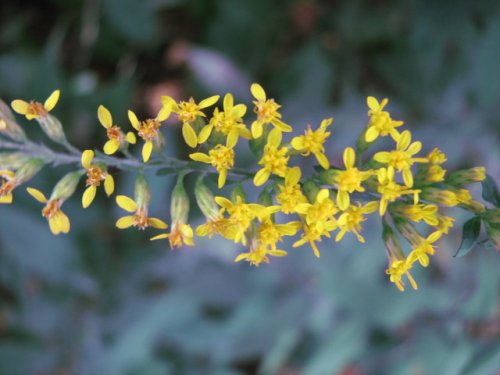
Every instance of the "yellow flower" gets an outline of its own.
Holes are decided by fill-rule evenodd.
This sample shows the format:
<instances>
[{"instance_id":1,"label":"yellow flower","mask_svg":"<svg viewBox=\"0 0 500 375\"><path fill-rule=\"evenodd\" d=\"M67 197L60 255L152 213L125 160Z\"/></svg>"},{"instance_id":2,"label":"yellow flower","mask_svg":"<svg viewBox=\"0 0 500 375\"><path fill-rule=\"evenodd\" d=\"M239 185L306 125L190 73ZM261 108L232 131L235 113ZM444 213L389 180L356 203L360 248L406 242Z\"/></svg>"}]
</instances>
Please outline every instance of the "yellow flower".
<instances>
[{"instance_id":1,"label":"yellow flower","mask_svg":"<svg viewBox=\"0 0 500 375\"><path fill-rule=\"evenodd\" d=\"M46 218L48 221L51 232L55 235L62 233L68 233L70 229L70 223L69 219L65 213L61 209L63 202L62 198L57 198L47 199L43 193L36 189L32 188L27 188L28 193L39 202L45 204L45 206L42 210L42 216Z\"/></svg>"},{"instance_id":2,"label":"yellow flower","mask_svg":"<svg viewBox=\"0 0 500 375\"><path fill-rule=\"evenodd\" d=\"M291 236L295 235L302 225L300 222L296 221L289 222L285 224L277 224L272 221L270 217L266 217L257 229L257 238L260 243L272 249L272 250L276 250L276 246L277 242L281 242L283 236Z\"/></svg>"},{"instance_id":3,"label":"yellow flower","mask_svg":"<svg viewBox=\"0 0 500 375\"><path fill-rule=\"evenodd\" d=\"M210 239L214 234L218 234L227 239L234 239L236 235L236 230L235 225L228 220L230 219L223 217L221 213L219 216L208 218L206 223L199 225L196 229L196 235L201 237L208 236Z\"/></svg>"},{"instance_id":4,"label":"yellow flower","mask_svg":"<svg viewBox=\"0 0 500 375\"><path fill-rule=\"evenodd\" d=\"M301 171L299 167L288 168L284 181L284 185L280 184L278 186L279 192L276 197L277 202L281 205L281 211L286 214L294 213L297 205L301 203L307 203L307 199L302 192L301 187L299 183L301 176Z\"/></svg>"},{"instance_id":5,"label":"yellow flower","mask_svg":"<svg viewBox=\"0 0 500 375\"><path fill-rule=\"evenodd\" d=\"M210 164L216 169L219 174L218 181L218 187L221 188L224 186L227 176L228 170L232 168L234 164L235 153L233 149L236 143L230 143L237 140L228 138L225 146L220 144L217 145L206 154L198 152L190 154L189 157L193 160L205 163Z\"/></svg>"},{"instance_id":6,"label":"yellow flower","mask_svg":"<svg viewBox=\"0 0 500 375\"><path fill-rule=\"evenodd\" d=\"M328 169L330 165L329 161L325 154L324 143L331 133L325 130L330 126L333 120L331 117L322 121L319 128L313 132L309 125L304 135L292 138L291 144L294 149L300 151L305 157L313 153L318 162L324 169Z\"/></svg>"},{"instance_id":7,"label":"yellow flower","mask_svg":"<svg viewBox=\"0 0 500 375\"><path fill-rule=\"evenodd\" d=\"M142 149L142 153L143 161L146 162L148 161L151 155L154 145L160 143L160 134L159 130L162 124L160 124L169 117L171 112L169 107L163 107L159 112L157 116L153 119L147 119L140 122L134 112L130 110L128 112L129 121L130 121L132 125L137 131L139 136L145 141L144 145Z\"/></svg>"},{"instance_id":8,"label":"yellow flower","mask_svg":"<svg viewBox=\"0 0 500 375\"><path fill-rule=\"evenodd\" d=\"M419 222L422 220L427 224L431 226L437 226L439 222L437 216L438 206L434 205L420 204L416 204L412 205L403 203L399 203L394 205L391 210L391 213L395 214L415 222Z\"/></svg>"},{"instance_id":9,"label":"yellow flower","mask_svg":"<svg viewBox=\"0 0 500 375\"><path fill-rule=\"evenodd\" d=\"M162 101L165 107L171 108L172 112L177 114L180 122L182 122L182 133L186 144L193 148L197 146L198 142L198 137L191 124L199 117L207 117L201 110L214 105L218 100L220 96L216 95L202 100L198 105L192 97L187 101L181 101L178 103L172 98L168 96L162 97Z\"/></svg>"},{"instance_id":10,"label":"yellow flower","mask_svg":"<svg viewBox=\"0 0 500 375\"><path fill-rule=\"evenodd\" d=\"M263 155L258 164L264 166L255 175L253 181L256 186L261 186L268 180L271 174L275 174L284 178L287 170L287 164L289 159L286 155L288 151L286 147L279 147L282 139L282 134L280 130L275 128L269 133L266 145L264 146Z\"/></svg>"},{"instance_id":11,"label":"yellow flower","mask_svg":"<svg viewBox=\"0 0 500 375\"><path fill-rule=\"evenodd\" d=\"M394 169L382 168L378 170L378 181L377 192L381 194L381 198L380 202L379 211L380 216L383 216L385 213L389 202L393 202L397 199L403 195L413 194L414 198L414 204L417 204L419 196L420 190L413 189L409 189L405 186L397 184L394 180Z\"/></svg>"},{"instance_id":12,"label":"yellow flower","mask_svg":"<svg viewBox=\"0 0 500 375\"><path fill-rule=\"evenodd\" d=\"M159 229L167 229L167 224L161 220L157 218L152 218L148 217L148 209L146 204L139 204L131 198L123 195L118 195L116 198L116 202L118 206L126 211L135 214L124 216L117 220L116 225L119 229L124 229L128 228L132 226L136 227L142 230L150 226Z\"/></svg>"},{"instance_id":13,"label":"yellow flower","mask_svg":"<svg viewBox=\"0 0 500 375\"><path fill-rule=\"evenodd\" d=\"M301 203L296 206L295 211L301 215L305 220L307 226L316 228L319 234L324 232L324 228L333 226L330 223L332 222L336 224L334 216L338 211L338 210L333 201L329 197L329 189L320 189L313 204L307 203Z\"/></svg>"},{"instance_id":14,"label":"yellow flower","mask_svg":"<svg viewBox=\"0 0 500 375\"><path fill-rule=\"evenodd\" d=\"M422 144L418 141L411 143L411 132L407 130L401 134L397 140L396 150L388 152L385 151L376 153L373 157L375 161L388 165L388 168L394 168L397 172L402 172L403 180L406 186L411 187L413 186L413 175L410 167L416 162L425 163L429 161L427 158L413 158L413 156L421 150Z\"/></svg>"},{"instance_id":15,"label":"yellow flower","mask_svg":"<svg viewBox=\"0 0 500 375\"><path fill-rule=\"evenodd\" d=\"M252 265L258 266L262 263L270 263L268 256L282 257L287 255L287 251L276 249L270 249L264 244L263 244L256 241L252 243L248 252L240 254L235 258L235 262L238 262L242 260L246 260Z\"/></svg>"},{"instance_id":16,"label":"yellow flower","mask_svg":"<svg viewBox=\"0 0 500 375\"><path fill-rule=\"evenodd\" d=\"M279 206L265 206L254 203L244 203L241 196L237 196L234 203L230 200L224 197L219 196L214 198L218 205L224 208L224 210L228 212L229 216L228 220L230 224L234 229L234 237L231 239L236 243L241 242L246 246L246 238L245 233L254 219L256 218L262 221L265 218L278 211L279 211Z\"/></svg>"},{"instance_id":17,"label":"yellow flower","mask_svg":"<svg viewBox=\"0 0 500 375\"><path fill-rule=\"evenodd\" d=\"M87 176L86 185L87 187L82 197L82 205L85 209L92 203L95 197L97 189L101 184L104 180L104 189L108 198L114 191L115 186L113 176L96 164L92 164L92 160L94 159L94 152L91 150L85 150L82 154L81 159L81 163L86 172Z\"/></svg>"},{"instance_id":18,"label":"yellow flower","mask_svg":"<svg viewBox=\"0 0 500 375\"><path fill-rule=\"evenodd\" d=\"M441 237L442 233L443 232L437 231L430 234L430 235L425 238L421 237L416 241L410 241L414 247L408 256L408 262L414 263L418 260L423 267L427 267L429 263L429 255L433 255L435 252L433 244L435 242Z\"/></svg>"},{"instance_id":19,"label":"yellow flower","mask_svg":"<svg viewBox=\"0 0 500 375\"><path fill-rule=\"evenodd\" d=\"M315 242L321 242L321 237L324 236L330 238L330 232L336 229L337 223L331 220L326 222L324 226L319 227L315 225L310 225L304 224L303 228L304 232L301 234L301 238L291 246L295 248L307 243L308 241L316 257L320 258L320 253L318 248Z\"/></svg>"},{"instance_id":20,"label":"yellow flower","mask_svg":"<svg viewBox=\"0 0 500 375\"><path fill-rule=\"evenodd\" d=\"M243 138L250 139L251 135L250 131L246 128L242 118L246 114L247 107L243 104L234 105L234 100L232 94L226 94L223 103L223 111L219 111L218 107L214 111L213 115L208 124L202 128L198 136L198 144L202 144L208 140L214 128L218 132L224 134L227 138L231 138L230 143L236 144L239 137L242 136Z\"/></svg>"},{"instance_id":21,"label":"yellow flower","mask_svg":"<svg viewBox=\"0 0 500 375\"><path fill-rule=\"evenodd\" d=\"M33 101L27 102L19 99L12 101L11 105L14 111L25 116L29 120L35 119L39 117L46 117L51 110L55 107L58 101L60 96L60 90L55 90L47 99L44 103Z\"/></svg>"},{"instance_id":22,"label":"yellow flower","mask_svg":"<svg viewBox=\"0 0 500 375\"><path fill-rule=\"evenodd\" d=\"M373 201L363 205L359 202L357 202L357 205L350 205L348 209L343 212L337 220L338 226L340 230L335 239L336 242L340 241L347 232L352 232L357 238L359 242L364 243L366 242L359 232L362 228L361 223L367 220L364 215L372 213L377 210L378 202Z\"/></svg>"},{"instance_id":23,"label":"yellow flower","mask_svg":"<svg viewBox=\"0 0 500 375\"><path fill-rule=\"evenodd\" d=\"M12 192L18 184L15 172L8 170L0 170L0 204L8 204L12 203L13 197Z\"/></svg>"},{"instance_id":24,"label":"yellow flower","mask_svg":"<svg viewBox=\"0 0 500 375\"><path fill-rule=\"evenodd\" d=\"M370 119L365 135L365 142L373 142L380 136L385 136L390 135L396 141L400 133L395 129L404 123L401 121L394 121L388 112L383 110L389 101L385 97L380 104L376 98L369 96L367 99L367 104L369 108L368 115Z\"/></svg>"},{"instance_id":25,"label":"yellow flower","mask_svg":"<svg viewBox=\"0 0 500 375\"><path fill-rule=\"evenodd\" d=\"M344 150L343 157L343 161L346 169L344 171L340 171L334 175L334 180L338 186L338 191L336 200L338 207L342 210L346 210L350 204L350 198L349 194L355 191L364 192L365 188L361 186L362 182L374 174L372 171L360 171L355 166L355 152L350 146Z\"/></svg>"},{"instance_id":26,"label":"yellow flower","mask_svg":"<svg viewBox=\"0 0 500 375\"><path fill-rule=\"evenodd\" d=\"M404 291L405 286L403 280L402 282L402 278L405 274L410 282L410 283L414 290L418 289L417 283L415 281L409 271L412 267L411 263L406 260L397 259L399 260L394 260L390 263L389 268L385 271L390 277L390 281L396 285L400 291Z\"/></svg>"},{"instance_id":27,"label":"yellow flower","mask_svg":"<svg viewBox=\"0 0 500 375\"><path fill-rule=\"evenodd\" d=\"M281 121L281 114L277 111L281 106L272 99L268 99L264 90L259 84L253 83L251 86L251 93L256 100L253 103L255 104L254 111L257 115L257 119L251 124L251 131L253 138L260 138L263 132L263 125L267 124L271 124L276 128L283 132L292 132L292 127Z\"/></svg>"},{"instance_id":28,"label":"yellow flower","mask_svg":"<svg viewBox=\"0 0 500 375\"><path fill-rule=\"evenodd\" d=\"M113 125L113 121L112 116L110 112L107 108L102 105L100 105L97 112L99 121L104 128L106 129L107 133L108 140L103 147L103 151L108 155L114 154L118 149L125 147L127 143L132 144L136 144L136 138L134 132L129 132L125 135L121 129L117 125Z\"/></svg>"},{"instance_id":29,"label":"yellow flower","mask_svg":"<svg viewBox=\"0 0 500 375\"><path fill-rule=\"evenodd\" d=\"M440 165L446 162L447 158L445 154L438 148L434 148L428 155L427 157L430 163L434 165Z\"/></svg>"},{"instance_id":30,"label":"yellow flower","mask_svg":"<svg viewBox=\"0 0 500 375\"><path fill-rule=\"evenodd\" d=\"M156 240L161 239L168 238L170 245L172 249L177 247L178 248L182 247L183 245L194 246L193 238L194 234L193 235L193 230L189 224L181 223L173 223L172 228L170 233L162 234L152 237L151 240Z\"/></svg>"}]
</instances>

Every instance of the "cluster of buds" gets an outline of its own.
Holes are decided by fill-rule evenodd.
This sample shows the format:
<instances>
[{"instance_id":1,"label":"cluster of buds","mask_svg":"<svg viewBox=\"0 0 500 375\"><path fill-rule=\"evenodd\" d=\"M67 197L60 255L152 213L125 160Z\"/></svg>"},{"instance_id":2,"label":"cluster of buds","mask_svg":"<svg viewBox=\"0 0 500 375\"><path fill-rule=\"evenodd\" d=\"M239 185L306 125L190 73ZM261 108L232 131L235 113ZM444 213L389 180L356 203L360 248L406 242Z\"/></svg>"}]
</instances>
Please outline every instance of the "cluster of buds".
<instances>
[{"instance_id":1,"label":"cluster of buds","mask_svg":"<svg viewBox=\"0 0 500 375\"><path fill-rule=\"evenodd\" d=\"M97 119L106 131L107 140L100 151L94 150L79 151L68 143L61 123L51 112L59 101L60 91L54 91L45 102L14 100L11 107L29 120L36 120L49 139L65 147L66 152L57 152L29 141L7 106L0 102L0 141L5 138L9 142L1 143L8 151L0 153L0 203L12 203L12 190L31 179L46 164L71 164L77 169L66 174L55 186L49 198L33 187L27 190L38 201L45 204L42 213L54 235L70 231L70 219L60 208L73 195L84 175L86 184L81 199L83 208L89 207L102 183L107 197L114 194L115 184L111 169L136 170L134 196L116 195L116 204L129 213L115 221L118 229L128 228L170 230L153 236L152 240L167 239L171 248L194 246L196 237L217 235L247 248L234 259L256 265L270 262L270 257L282 257L288 254L284 246L284 237L296 237L291 247L310 246L314 255L320 257L320 243L327 238L337 242L349 235L364 244L363 225L369 215L381 217L382 235L387 251L389 279L402 291L405 287L404 276L415 290L418 285L409 272L417 264L427 268L436 249L436 243L454 225L454 218L447 215L447 208L456 206L472 213L483 222L491 245L500 250L500 213L498 192L489 178L490 198L485 198L495 209L474 199L466 185L484 181L487 176L483 166L448 173L443 166L448 158L438 147L422 155L422 142L413 140L410 130L401 130L404 121L394 120L386 108L388 99L367 98L368 116L367 126L357 140L355 148L349 146L343 150L343 165L333 166L326 143L332 133L333 118L326 118L316 127L308 125L302 135L292 135L294 128L285 122L280 111L281 105L271 98L260 85L255 83L249 88L254 99L252 120L246 123L247 104L236 102L232 94L225 94L220 107L208 110L219 102L220 96L212 96L198 102L193 99L179 101L167 96L161 98L162 106L156 116L140 120L132 110L127 111L131 128L128 132L114 123L111 112L101 104L97 111ZM144 172L145 167L178 174L170 202L170 229L165 220L148 216L151 193ZM171 117L178 121L185 144L197 150L189 154L189 160L178 160L165 155L164 123ZM190 194L185 187L185 176L198 173L193 196L206 221L194 228L189 224ZM247 142L255 156L255 168L235 169L238 143ZM305 177L299 161L312 155L319 165ZM390 148L367 156L370 146L385 137ZM249 200L245 190L250 187L259 191L257 202ZM130 149L138 139L142 142L139 160ZM209 175L217 175L217 194L209 186ZM402 249L400 239L406 240L411 248L406 255ZM425 231L415 223L426 223Z\"/></svg>"}]
</instances>

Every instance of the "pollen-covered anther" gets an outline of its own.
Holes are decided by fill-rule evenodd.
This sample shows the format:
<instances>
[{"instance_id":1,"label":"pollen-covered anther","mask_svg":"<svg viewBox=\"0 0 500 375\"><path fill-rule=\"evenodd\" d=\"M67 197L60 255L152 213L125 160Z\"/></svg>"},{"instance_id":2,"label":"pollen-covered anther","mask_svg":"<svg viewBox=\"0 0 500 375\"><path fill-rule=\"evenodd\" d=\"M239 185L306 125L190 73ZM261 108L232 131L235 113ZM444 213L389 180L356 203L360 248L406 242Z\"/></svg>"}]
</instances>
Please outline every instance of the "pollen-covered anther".
<instances>
[{"instance_id":1,"label":"pollen-covered anther","mask_svg":"<svg viewBox=\"0 0 500 375\"><path fill-rule=\"evenodd\" d=\"M147 210L143 209L142 210L138 210L133 217L134 217L134 226L135 226L142 230L149 226L148 219Z\"/></svg>"},{"instance_id":2,"label":"pollen-covered anther","mask_svg":"<svg viewBox=\"0 0 500 375\"><path fill-rule=\"evenodd\" d=\"M91 166L87 171L87 176L86 185L89 186L93 186L97 187L100 186L101 182L105 180L107 173L103 172L99 167L95 166Z\"/></svg>"},{"instance_id":3,"label":"pollen-covered anther","mask_svg":"<svg viewBox=\"0 0 500 375\"><path fill-rule=\"evenodd\" d=\"M119 127L115 125L107 129L107 136L111 141L111 139L115 139L121 142L123 142L122 141L124 137L123 133Z\"/></svg>"},{"instance_id":4,"label":"pollen-covered anther","mask_svg":"<svg viewBox=\"0 0 500 375\"><path fill-rule=\"evenodd\" d=\"M158 131L161 125L160 122L154 119L148 119L142 122L141 121L140 129L138 133L139 136L146 141L152 141L157 137Z\"/></svg>"},{"instance_id":5,"label":"pollen-covered anther","mask_svg":"<svg viewBox=\"0 0 500 375\"><path fill-rule=\"evenodd\" d=\"M42 103L33 101L30 101L27 108L26 113L27 115L40 116L42 117L47 115L49 113L48 112Z\"/></svg>"},{"instance_id":6,"label":"pollen-covered anther","mask_svg":"<svg viewBox=\"0 0 500 375\"><path fill-rule=\"evenodd\" d=\"M62 202L60 199L54 199L47 201L47 202L45 206L42 210L42 216L47 218L48 219L49 219L55 215L56 213L60 211L60 209Z\"/></svg>"},{"instance_id":7,"label":"pollen-covered anther","mask_svg":"<svg viewBox=\"0 0 500 375\"><path fill-rule=\"evenodd\" d=\"M272 99L269 99L265 101L254 101L255 106L254 111L263 122L271 122L275 118L280 116L277 111L281 106Z\"/></svg>"}]
</instances>

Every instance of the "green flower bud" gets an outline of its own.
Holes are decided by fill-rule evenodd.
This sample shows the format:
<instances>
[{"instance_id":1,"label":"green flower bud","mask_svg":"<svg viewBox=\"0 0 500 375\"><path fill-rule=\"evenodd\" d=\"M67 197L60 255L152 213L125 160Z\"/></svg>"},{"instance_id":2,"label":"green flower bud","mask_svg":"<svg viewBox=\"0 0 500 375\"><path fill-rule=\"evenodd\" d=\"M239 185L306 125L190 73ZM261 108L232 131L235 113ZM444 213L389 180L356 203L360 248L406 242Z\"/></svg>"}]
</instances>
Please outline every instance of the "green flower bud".
<instances>
[{"instance_id":1,"label":"green flower bud","mask_svg":"<svg viewBox=\"0 0 500 375\"><path fill-rule=\"evenodd\" d=\"M486 177L486 172L484 167L475 167L473 168L461 170L451 173L447 179L446 178L446 183L457 186L460 186L473 183L475 182L479 182L483 181Z\"/></svg>"},{"instance_id":2,"label":"green flower bud","mask_svg":"<svg viewBox=\"0 0 500 375\"><path fill-rule=\"evenodd\" d=\"M26 140L26 136L24 132L17 122L16 122L10 107L0 100L0 134L3 134L15 141L22 142Z\"/></svg>"},{"instance_id":3,"label":"green flower bud","mask_svg":"<svg viewBox=\"0 0 500 375\"><path fill-rule=\"evenodd\" d=\"M214 196L210 190L203 182L203 176L200 176L197 180L195 186L195 198L198 206L202 212L204 216L208 219L213 219L217 217L219 212L219 207L215 201Z\"/></svg>"},{"instance_id":4,"label":"green flower bud","mask_svg":"<svg viewBox=\"0 0 500 375\"><path fill-rule=\"evenodd\" d=\"M400 217L396 217L394 220L397 229L410 243L415 244L413 243L418 243L421 237L420 235L414 226L409 221L405 219Z\"/></svg>"},{"instance_id":5,"label":"green flower bud","mask_svg":"<svg viewBox=\"0 0 500 375\"><path fill-rule=\"evenodd\" d=\"M76 171L68 173L60 179L54 187L51 195L50 200L57 199L64 201L71 197L74 193L81 177L85 173L82 171Z\"/></svg>"},{"instance_id":6,"label":"green flower bud","mask_svg":"<svg viewBox=\"0 0 500 375\"><path fill-rule=\"evenodd\" d=\"M329 170L324 170L319 173L319 178L321 182L322 183L328 185L335 185L335 178L337 174L341 171L333 169L327 169Z\"/></svg>"},{"instance_id":7,"label":"green flower bud","mask_svg":"<svg viewBox=\"0 0 500 375\"><path fill-rule=\"evenodd\" d=\"M57 118L53 116L50 113L45 116L40 116L36 118L42 129L47 136L53 141L60 144L63 144L67 143L66 137L61 123Z\"/></svg>"},{"instance_id":8,"label":"green flower bud","mask_svg":"<svg viewBox=\"0 0 500 375\"><path fill-rule=\"evenodd\" d=\"M0 170L6 169L11 170L15 170L20 168L32 158L29 156L21 152L5 152L0 154Z\"/></svg>"},{"instance_id":9,"label":"green flower bud","mask_svg":"<svg viewBox=\"0 0 500 375\"><path fill-rule=\"evenodd\" d=\"M304 193L308 199L311 203L315 202L316 198L317 195L320 190L319 186L313 181L311 180L306 180L303 185L303 189Z\"/></svg>"},{"instance_id":10,"label":"green flower bud","mask_svg":"<svg viewBox=\"0 0 500 375\"><path fill-rule=\"evenodd\" d=\"M263 205L266 206L271 206L273 205L273 201L272 196L268 191L264 189L259 195L258 198L258 203Z\"/></svg>"},{"instance_id":11,"label":"green flower bud","mask_svg":"<svg viewBox=\"0 0 500 375\"><path fill-rule=\"evenodd\" d=\"M387 224L385 220L383 220L383 231L382 235L385 245L386 249L386 253L390 263L395 260L401 260L405 258L404 254L401 247L400 242L398 237L391 227Z\"/></svg>"},{"instance_id":12,"label":"green flower bud","mask_svg":"<svg viewBox=\"0 0 500 375\"><path fill-rule=\"evenodd\" d=\"M151 198L151 195L147 181L143 174L141 172L136 178L135 182L134 199L139 207L147 207Z\"/></svg>"},{"instance_id":13,"label":"green flower bud","mask_svg":"<svg viewBox=\"0 0 500 375\"><path fill-rule=\"evenodd\" d=\"M185 175L180 174L177 180L177 182L172 192L171 201L171 205L170 209L172 221L174 223L180 223L185 224L188 219L190 205L189 198L184 187L183 180Z\"/></svg>"},{"instance_id":14,"label":"green flower bud","mask_svg":"<svg viewBox=\"0 0 500 375\"><path fill-rule=\"evenodd\" d=\"M452 207L458 205L459 201L455 193L449 190L445 190L432 187L424 187L420 195L420 199L426 200L430 202Z\"/></svg>"},{"instance_id":15,"label":"green flower bud","mask_svg":"<svg viewBox=\"0 0 500 375\"><path fill-rule=\"evenodd\" d=\"M16 172L16 179L19 184L23 183L29 180L40 171L44 164L43 160L35 158L31 158L22 165Z\"/></svg>"},{"instance_id":16,"label":"green flower bud","mask_svg":"<svg viewBox=\"0 0 500 375\"><path fill-rule=\"evenodd\" d=\"M232 190L230 194L230 199L234 202L236 202L238 196L243 201L241 202L246 202L246 193L243 188L241 184L242 183L238 183Z\"/></svg>"}]
</instances>

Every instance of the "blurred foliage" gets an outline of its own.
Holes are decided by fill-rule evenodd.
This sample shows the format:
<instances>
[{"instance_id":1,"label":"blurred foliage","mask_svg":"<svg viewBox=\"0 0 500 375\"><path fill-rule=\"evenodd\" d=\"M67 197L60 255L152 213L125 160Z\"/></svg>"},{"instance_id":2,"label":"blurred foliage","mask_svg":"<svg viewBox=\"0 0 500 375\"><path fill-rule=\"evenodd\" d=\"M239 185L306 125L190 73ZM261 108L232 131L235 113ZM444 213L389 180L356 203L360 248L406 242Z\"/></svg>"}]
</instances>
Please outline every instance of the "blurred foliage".
<instances>
[{"instance_id":1,"label":"blurred foliage","mask_svg":"<svg viewBox=\"0 0 500 375\"><path fill-rule=\"evenodd\" d=\"M44 374L119 375L211 374L350 375L375 374L500 374L499 255L490 249L479 249L459 259L451 257L461 241L458 234L441 243L433 265L419 276L420 291L400 293L386 280L383 242L366 228L370 246L359 248L355 242L325 243L320 261L301 248L288 257L257 269L232 262L237 249L220 240L199 241L195 249L168 252L166 244L149 243L143 233L114 229L117 212L110 199L82 212L77 198L66 205L74 227L67 237L53 237L27 195L19 191L15 207L0 206L0 375ZM366 121L365 95L388 96L400 117L410 123L414 134L430 149L436 137L454 167L485 164L495 180L500 181L500 71L500 3L493 0L424 2L415 0L340 1L302 0L26 0L21 2L5 0L0 3L0 97L7 101L16 98L44 98L53 90L61 87L63 95L57 110L73 143L82 148L101 144L105 135L95 119L98 103L109 107L118 123L125 124L127 108L134 108L140 113L156 113L160 93L180 97L230 91L248 102L248 83L262 82L284 104L286 120L299 128L333 113L339 126L334 128L330 155L353 140ZM152 214L167 217L169 194L173 182L167 175L152 179L153 197ZM47 192L62 171L46 171L32 183ZM179 147L179 129L167 129L167 142L173 155L186 155ZM118 174L118 193L131 194L133 176ZM36 138L40 131L27 126ZM192 212L191 220L202 220Z\"/></svg>"}]
</instances>

